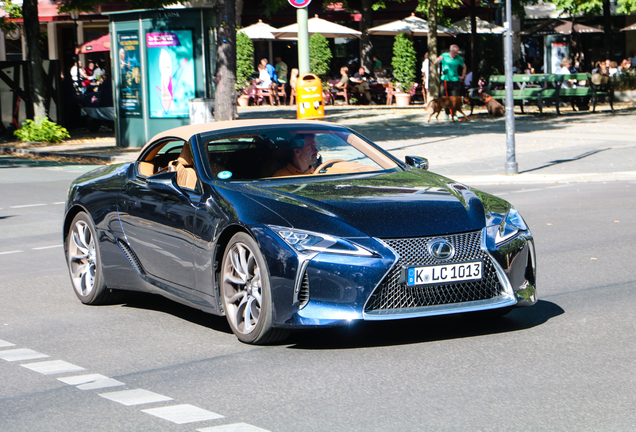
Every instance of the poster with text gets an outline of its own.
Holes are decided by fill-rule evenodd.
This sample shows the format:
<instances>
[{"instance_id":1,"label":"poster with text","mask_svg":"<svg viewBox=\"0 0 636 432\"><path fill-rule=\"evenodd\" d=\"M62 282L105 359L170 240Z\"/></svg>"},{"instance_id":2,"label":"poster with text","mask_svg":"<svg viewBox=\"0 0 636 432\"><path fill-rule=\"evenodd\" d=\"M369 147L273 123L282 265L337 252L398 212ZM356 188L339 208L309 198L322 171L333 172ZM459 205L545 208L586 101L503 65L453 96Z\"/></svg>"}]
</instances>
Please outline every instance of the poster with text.
<instances>
[{"instance_id":1,"label":"poster with text","mask_svg":"<svg viewBox=\"0 0 636 432\"><path fill-rule=\"evenodd\" d=\"M117 37L118 45L119 82L120 94L119 102L121 115L124 117L141 117L141 84L139 47L139 35L137 31L129 31L127 32L120 32Z\"/></svg>"},{"instance_id":2,"label":"poster with text","mask_svg":"<svg viewBox=\"0 0 636 432\"><path fill-rule=\"evenodd\" d=\"M195 78L193 56L192 30L179 30L177 31L166 31L146 34L146 41L148 56L148 73L150 118L170 118L189 117L189 100L195 98Z\"/></svg>"}]
</instances>

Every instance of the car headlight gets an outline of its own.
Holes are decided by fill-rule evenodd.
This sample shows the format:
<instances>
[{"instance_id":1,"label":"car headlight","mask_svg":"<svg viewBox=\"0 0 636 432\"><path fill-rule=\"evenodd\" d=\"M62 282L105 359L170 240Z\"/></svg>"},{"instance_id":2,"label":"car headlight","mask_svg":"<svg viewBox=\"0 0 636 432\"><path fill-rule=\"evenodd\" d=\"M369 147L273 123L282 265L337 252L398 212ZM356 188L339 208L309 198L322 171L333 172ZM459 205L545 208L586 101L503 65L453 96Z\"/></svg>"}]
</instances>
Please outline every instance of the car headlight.
<instances>
[{"instance_id":1,"label":"car headlight","mask_svg":"<svg viewBox=\"0 0 636 432\"><path fill-rule=\"evenodd\" d=\"M495 244L499 244L504 242L516 235L520 231L525 231L529 229L518 211L511 205L505 217L496 227Z\"/></svg>"},{"instance_id":2,"label":"car headlight","mask_svg":"<svg viewBox=\"0 0 636 432\"><path fill-rule=\"evenodd\" d=\"M348 255L363 256L367 257L375 255L368 250L345 239L319 233L273 226L269 226L282 240L295 250L299 252L308 252L327 253Z\"/></svg>"}]
</instances>

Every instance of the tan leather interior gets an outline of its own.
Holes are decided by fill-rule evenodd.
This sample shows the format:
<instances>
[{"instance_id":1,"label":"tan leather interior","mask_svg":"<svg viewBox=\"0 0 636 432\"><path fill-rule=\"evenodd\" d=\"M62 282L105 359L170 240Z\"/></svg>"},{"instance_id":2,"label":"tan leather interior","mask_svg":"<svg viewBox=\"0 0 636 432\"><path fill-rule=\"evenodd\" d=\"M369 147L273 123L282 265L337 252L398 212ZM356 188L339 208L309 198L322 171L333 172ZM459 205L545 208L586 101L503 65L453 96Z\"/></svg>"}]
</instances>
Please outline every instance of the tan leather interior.
<instances>
[{"instance_id":1,"label":"tan leather interior","mask_svg":"<svg viewBox=\"0 0 636 432\"><path fill-rule=\"evenodd\" d=\"M152 176L154 173L154 164L150 162L146 162L142 161L138 163L138 173L142 175L148 177L148 176Z\"/></svg>"},{"instance_id":2,"label":"tan leather interior","mask_svg":"<svg viewBox=\"0 0 636 432\"><path fill-rule=\"evenodd\" d=\"M183 147L181 152L177 160L176 168L177 176L177 183L180 187L192 190L196 189L197 178L195 169L193 167L193 158L190 150L190 146L187 142Z\"/></svg>"}]
</instances>

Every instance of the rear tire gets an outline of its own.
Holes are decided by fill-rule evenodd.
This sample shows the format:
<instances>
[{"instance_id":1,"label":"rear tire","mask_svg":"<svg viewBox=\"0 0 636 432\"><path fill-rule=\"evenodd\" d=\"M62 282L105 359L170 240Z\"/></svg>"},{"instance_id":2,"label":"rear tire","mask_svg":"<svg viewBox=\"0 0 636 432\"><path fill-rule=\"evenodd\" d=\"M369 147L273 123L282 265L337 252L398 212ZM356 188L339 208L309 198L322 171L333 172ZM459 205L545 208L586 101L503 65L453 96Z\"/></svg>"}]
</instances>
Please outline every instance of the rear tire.
<instances>
[{"instance_id":1,"label":"rear tire","mask_svg":"<svg viewBox=\"0 0 636 432\"><path fill-rule=\"evenodd\" d=\"M66 241L66 255L69 272L75 293L82 303L94 305L107 304L119 301L123 296L122 292L108 289L104 283L100 252L95 228L92 220L85 212L79 212L73 220Z\"/></svg>"},{"instance_id":2,"label":"rear tire","mask_svg":"<svg viewBox=\"0 0 636 432\"><path fill-rule=\"evenodd\" d=\"M232 237L225 250L222 261L219 283L220 292L226 317L233 332L241 342L252 344L267 344L283 340L288 334L288 330L273 328L272 304L269 275L261 252L256 242L247 234L240 232Z\"/></svg>"}]
</instances>

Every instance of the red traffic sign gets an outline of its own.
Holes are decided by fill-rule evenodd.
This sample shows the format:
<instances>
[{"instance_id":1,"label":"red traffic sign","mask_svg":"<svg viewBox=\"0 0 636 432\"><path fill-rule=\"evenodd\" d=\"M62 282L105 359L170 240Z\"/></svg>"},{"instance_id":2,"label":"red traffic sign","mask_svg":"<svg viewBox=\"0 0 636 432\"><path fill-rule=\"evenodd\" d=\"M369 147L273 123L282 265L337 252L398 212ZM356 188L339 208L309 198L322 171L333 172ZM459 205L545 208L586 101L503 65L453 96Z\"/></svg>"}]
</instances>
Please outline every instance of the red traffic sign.
<instances>
[{"instance_id":1,"label":"red traffic sign","mask_svg":"<svg viewBox=\"0 0 636 432\"><path fill-rule=\"evenodd\" d=\"M311 0L288 0L288 1L293 7L298 8L303 8L308 6L311 2Z\"/></svg>"}]
</instances>

